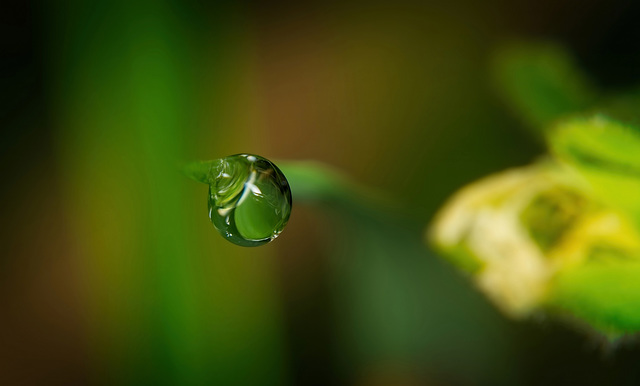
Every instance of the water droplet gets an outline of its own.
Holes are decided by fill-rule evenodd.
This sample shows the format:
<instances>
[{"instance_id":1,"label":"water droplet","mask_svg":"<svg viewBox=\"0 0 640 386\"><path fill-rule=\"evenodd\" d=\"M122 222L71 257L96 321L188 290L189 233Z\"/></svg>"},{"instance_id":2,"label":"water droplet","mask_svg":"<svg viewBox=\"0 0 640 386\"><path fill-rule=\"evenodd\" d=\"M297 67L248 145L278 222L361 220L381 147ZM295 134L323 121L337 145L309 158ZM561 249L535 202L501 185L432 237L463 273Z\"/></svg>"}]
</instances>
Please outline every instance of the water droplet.
<instances>
[{"instance_id":1,"label":"water droplet","mask_svg":"<svg viewBox=\"0 0 640 386\"><path fill-rule=\"evenodd\" d=\"M247 154L238 154L217 160L210 171L211 181L209 187L209 216L213 224L220 234L229 241L241 246L257 246L265 244L276 238L283 230L291 214L292 200L289 185L283 173L271 161L259 156Z\"/></svg>"}]
</instances>

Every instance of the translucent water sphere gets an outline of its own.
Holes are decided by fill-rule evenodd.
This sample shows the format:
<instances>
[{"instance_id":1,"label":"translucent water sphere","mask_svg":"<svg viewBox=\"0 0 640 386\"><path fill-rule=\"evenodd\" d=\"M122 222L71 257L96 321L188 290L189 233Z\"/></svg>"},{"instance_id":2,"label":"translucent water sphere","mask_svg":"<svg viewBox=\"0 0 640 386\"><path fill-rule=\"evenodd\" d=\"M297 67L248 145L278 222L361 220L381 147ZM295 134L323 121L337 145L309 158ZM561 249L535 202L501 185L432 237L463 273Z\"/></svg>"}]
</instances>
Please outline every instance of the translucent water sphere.
<instances>
[{"instance_id":1,"label":"translucent water sphere","mask_svg":"<svg viewBox=\"0 0 640 386\"><path fill-rule=\"evenodd\" d=\"M290 216L292 205L292 199L289 185L284 175L274 163L260 156L248 154L237 154L218 160L213 163L209 172L209 216L213 224L220 234L229 241L241 246L257 246L265 244L276 238L283 230Z\"/></svg>"}]
</instances>

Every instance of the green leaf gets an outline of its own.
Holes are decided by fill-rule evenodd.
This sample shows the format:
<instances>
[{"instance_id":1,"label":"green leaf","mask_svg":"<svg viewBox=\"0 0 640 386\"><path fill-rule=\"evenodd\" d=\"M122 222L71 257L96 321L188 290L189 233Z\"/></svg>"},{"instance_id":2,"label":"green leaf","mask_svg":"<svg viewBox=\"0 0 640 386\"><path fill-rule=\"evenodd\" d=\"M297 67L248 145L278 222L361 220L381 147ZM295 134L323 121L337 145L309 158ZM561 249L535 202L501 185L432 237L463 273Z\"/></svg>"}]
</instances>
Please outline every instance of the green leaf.
<instances>
[{"instance_id":1,"label":"green leaf","mask_svg":"<svg viewBox=\"0 0 640 386\"><path fill-rule=\"evenodd\" d=\"M613 337L626 333L632 333L640 330L640 262L602 263L593 262L558 275L554 282L554 288L549 301L552 307L570 314L574 317L584 320L601 331Z\"/></svg>"},{"instance_id":2,"label":"green leaf","mask_svg":"<svg viewBox=\"0 0 640 386\"><path fill-rule=\"evenodd\" d=\"M623 211L640 225L640 131L636 128L599 115L588 119L582 118L569 120L561 123L548 133L548 139L549 147L556 158L567 163L577 170L590 184L595 194L606 203Z\"/></svg>"},{"instance_id":3,"label":"green leaf","mask_svg":"<svg viewBox=\"0 0 640 386\"><path fill-rule=\"evenodd\" d=\"M189 178L195 181L207 184L211 183L211 178L210 174L212 169L218 160L213 160L211 161L201 161L189 163L182 166L181 170L184 175Z\"/></svg>"},{"instance_id":4,"label":"green leaf","mask_svg":"<svg viewBox=\"0 0 640 386\"><path fill-rule=\"evenodd\" d=\"M501 48L494 57L493 68L495 82L504 99L517 114L532 128L539 132L546 129L550 123L565 116L582 111L591 106L595 99L596 93L588 78L580 70L570 55L558 45L547 43L517 42Z\"/></svg>"}]
</instances>

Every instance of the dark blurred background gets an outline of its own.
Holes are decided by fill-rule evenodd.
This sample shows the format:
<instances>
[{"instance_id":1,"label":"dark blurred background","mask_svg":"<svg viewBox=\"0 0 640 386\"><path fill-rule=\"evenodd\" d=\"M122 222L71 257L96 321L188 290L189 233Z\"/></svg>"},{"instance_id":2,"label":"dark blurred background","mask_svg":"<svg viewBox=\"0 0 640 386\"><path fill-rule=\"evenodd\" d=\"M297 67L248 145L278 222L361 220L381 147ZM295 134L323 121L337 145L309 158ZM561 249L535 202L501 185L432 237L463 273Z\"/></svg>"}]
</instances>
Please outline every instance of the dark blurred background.
<instances>
[{"instance_id":1,"label":"dark blurred background","mask_svg":"<svg viewBox=\"0 0 640 386\"><path fill-rule=\"evenodd\" d=\"M408 252L410 242L422 243L422 230L445 199L461 186L489 173L528 163L545 151L500 98L490 76L491 55L502 45L515 39L551 40L566 46L602 89L630 89L640 78L640 5L631 1L457 1L208 3L197 1L8 1L0 10L0 107L2 188L0 248L0 385L172 384L313 385L639 384L640 349L630 341L611 348L599 338L557 322L543 319L517 322L504 318L425 245L421 255ZM184 178L176 170L181 161L215 158L246 151L277 160L317 160L338 168L357 182L383 192L406 209L390 237L403 242L375 248L365 220L348 218L334 208L296 204L288 228L278 240L265 247L245 250L222 241L206 218L206 188Z\"/></svg>"}]
</instances>

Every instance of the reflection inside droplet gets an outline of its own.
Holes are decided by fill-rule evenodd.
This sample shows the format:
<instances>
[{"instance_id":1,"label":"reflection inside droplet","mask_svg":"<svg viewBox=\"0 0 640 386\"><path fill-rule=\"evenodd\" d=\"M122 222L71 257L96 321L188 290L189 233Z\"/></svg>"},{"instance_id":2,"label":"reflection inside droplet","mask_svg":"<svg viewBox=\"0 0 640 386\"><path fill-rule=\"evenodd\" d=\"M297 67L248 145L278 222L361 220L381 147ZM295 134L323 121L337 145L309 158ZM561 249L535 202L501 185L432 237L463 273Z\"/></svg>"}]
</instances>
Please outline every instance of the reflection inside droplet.
<instances>
[{"instance_id":1,"label":"reflection inside droplet","mask_svg":"<svg viewBox=\"0 0 640 386\"><path fill-rule=\"evenodd\" d=\"M258 246L269 242L277 237L283 230L290 216L292 199L288 183L282 172L270 161L260 156L245 154L239 154L220 159L213 167L210 174L213 177L209 186L209 215L212 223L222 236L231 242L243 246Z\"/></svg>"}]
</instances>

